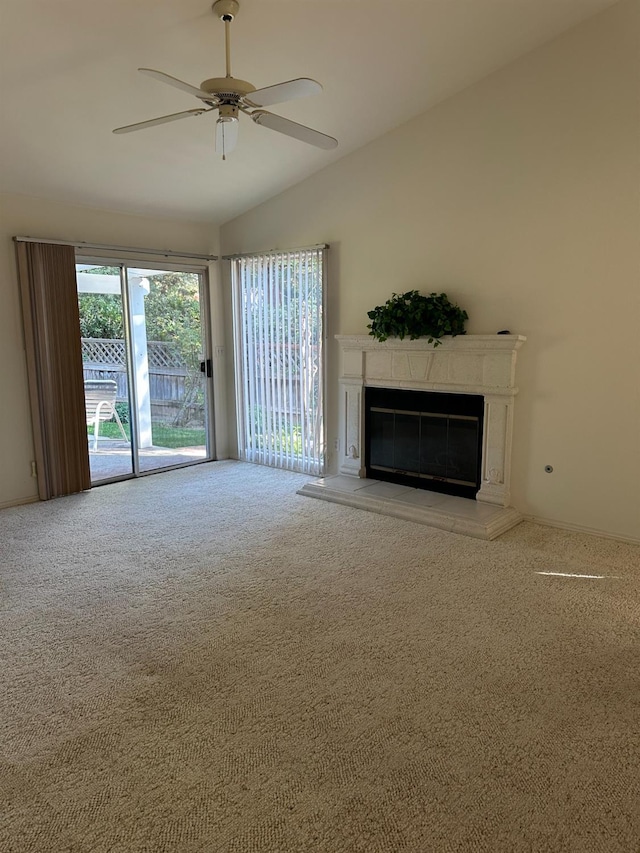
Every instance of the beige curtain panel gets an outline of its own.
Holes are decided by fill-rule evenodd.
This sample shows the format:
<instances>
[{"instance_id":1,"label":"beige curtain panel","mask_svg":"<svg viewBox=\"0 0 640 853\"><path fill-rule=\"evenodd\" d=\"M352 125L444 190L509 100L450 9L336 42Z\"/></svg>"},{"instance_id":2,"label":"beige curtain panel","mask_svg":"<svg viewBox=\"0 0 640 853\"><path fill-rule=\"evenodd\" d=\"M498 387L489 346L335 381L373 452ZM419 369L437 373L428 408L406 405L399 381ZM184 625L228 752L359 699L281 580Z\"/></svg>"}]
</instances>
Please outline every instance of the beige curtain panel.
<instances>
[{"instance_id":1,"label":"beige curtain panel","mask_svg":"<svg viewBox=\"0 0 640 853\"><path fill-rule=\"evenodd\" d=\"M38 480L39 497L44 500L89 489L91 485L85 412L81 342L75 268L75 252L72 246L16 241L18 269L22 300L26 352Z\"/></svg>"}]
</instances>

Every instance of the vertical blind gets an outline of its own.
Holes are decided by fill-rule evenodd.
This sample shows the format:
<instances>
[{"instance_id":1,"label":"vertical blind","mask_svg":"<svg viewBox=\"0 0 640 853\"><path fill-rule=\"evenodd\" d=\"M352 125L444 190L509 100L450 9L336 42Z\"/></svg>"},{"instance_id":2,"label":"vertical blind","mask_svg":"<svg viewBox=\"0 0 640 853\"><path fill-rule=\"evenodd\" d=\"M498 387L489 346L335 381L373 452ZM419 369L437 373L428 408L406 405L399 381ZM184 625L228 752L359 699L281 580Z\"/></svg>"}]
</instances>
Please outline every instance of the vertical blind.
<instances>
[{"instance_id":1,"label":"vertical blind","mask_svg":"<svg viewBox=\"0 0 640 853\"><path fill-rule=\"evenodd\" d=\"M16 241L18 271L21 290L27 361L39 497L44 500L85 490L91 487L87 440L80 330L75 264L75 252L72 246Z\"/></svg>"},{"instance_id":2,"label":"vertical blind","mask_svg":"<svg viewBox=\"0 0 640 853\"><path fill-rule=\"evenodd\" d=\"M323 411L323 302L326 249L315 249L277 252L237 258L232 261L234 301L238 431L239 455L241 459L315 475L324 474L325 454Z\"/></svg>"}]
</instances>

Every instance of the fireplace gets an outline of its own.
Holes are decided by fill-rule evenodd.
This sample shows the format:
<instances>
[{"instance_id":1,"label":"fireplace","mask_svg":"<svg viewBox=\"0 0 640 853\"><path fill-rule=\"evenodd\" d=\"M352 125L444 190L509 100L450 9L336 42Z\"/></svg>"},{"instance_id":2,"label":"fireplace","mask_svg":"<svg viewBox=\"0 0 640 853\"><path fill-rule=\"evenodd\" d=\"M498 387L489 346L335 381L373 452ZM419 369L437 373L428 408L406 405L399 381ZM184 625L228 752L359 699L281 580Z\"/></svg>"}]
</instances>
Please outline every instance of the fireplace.
<instances>
[{"instance_id":1,"label":"fireplace","mask_svg":"<svg viewBox=\"0 0 640 853\"><path fill-rule=\"evenodd\" d=\"M297 493L484 539L494 539L520 522L523 516L510 504L511 460L514 400L518 390L515 384L516 354L527 338L517 335L467 335L444 339L436 349L425 339L376 341L369 336L336 336L341 350L341 367L339 380L338 471L315 482L306 483ZM459 487L462 491L452 494L442 493Z\"/></svg>"},{"instance_id":2,"label":"fireplace","mask_svg":"<svg viewBox=\"0 0 640 853\"><path fill-rule=\"evenodd\" d=\"M368 478L387 481L457 496L475 499L480 486L484 404L483 397L478 395L402 390L390 388L365 387L364 405L365 473Z\"/></svg>"},{"instance_id":3,"label":"fireplace","mask_svg":"<svg viewBox=\"0 0 640 853\"><path fill-rule=\"evenodd\" d=\"M341 348L342 359L340 380L339 473L359 477L367 476L365 453L365 389L392 389L400 391L433 392L451 398L470 395L481 399L483 412L480 430L480 466L478 487L475 491L475 500L504 507L510 506L511 455L514 400L518 390L515 384L515 368L517 351L527 339L519 335L466 335L453 338L444 338L441 345L435 348L424 339L376 341L369 336L336 336ZM411 411L423 411L422 404L418 407L409 407Z\"/></svg>"}]
</instances>

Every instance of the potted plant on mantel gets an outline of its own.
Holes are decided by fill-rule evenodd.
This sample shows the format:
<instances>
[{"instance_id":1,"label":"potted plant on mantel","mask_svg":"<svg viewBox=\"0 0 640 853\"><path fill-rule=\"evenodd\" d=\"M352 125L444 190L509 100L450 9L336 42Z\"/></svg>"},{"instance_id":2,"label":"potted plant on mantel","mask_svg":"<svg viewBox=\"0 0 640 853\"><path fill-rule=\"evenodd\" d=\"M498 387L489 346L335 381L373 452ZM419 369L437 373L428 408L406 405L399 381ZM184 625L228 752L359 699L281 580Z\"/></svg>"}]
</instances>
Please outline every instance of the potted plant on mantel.
<instances>
[{"instance_id":1,"label":"potted plant on mantel","mask_svg":"<svg viewBox=\"0 0 640 853\"><path fill-rule=\"evenodd\" d=\"M400 294L394 293L388 301L368 312L371 323L366 327L370 329L369 334L382 342L392 337L416 339L425 336L435 347L441 344L440 338L446 335L456 336L465 334L464 324L468 317L467 312L451 302L445 293L423 296L417 289Z\"/></svg>"}]
</instances>

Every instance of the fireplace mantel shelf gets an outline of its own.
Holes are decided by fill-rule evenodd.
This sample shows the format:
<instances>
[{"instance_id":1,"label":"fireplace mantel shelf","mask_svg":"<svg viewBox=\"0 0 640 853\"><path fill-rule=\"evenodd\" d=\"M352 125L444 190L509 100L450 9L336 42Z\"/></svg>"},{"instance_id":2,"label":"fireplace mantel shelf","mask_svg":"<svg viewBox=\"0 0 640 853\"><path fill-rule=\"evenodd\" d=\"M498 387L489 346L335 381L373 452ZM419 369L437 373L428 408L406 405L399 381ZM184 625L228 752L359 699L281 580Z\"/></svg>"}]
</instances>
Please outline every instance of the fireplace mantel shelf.
<instances>
[{"instance_id":1,"label":"fireplace mantel shelf","mask_svg":"<svg viewBox=\"0 0 640 853\"><path fill-rule=\"evenodd\" d=\"M370 335L336 335L335 339L343 346L355 346L368 349L381 349L379 348L418 350L436 350L451 349L463 351L488 350L508 351L520 348L526 340L526 336L518 335L466 335L446 336L440 339L441 343L437 348L425 338L409 339L390 338L383 342L378 341Z\"/></svg>"}]
</instances>

